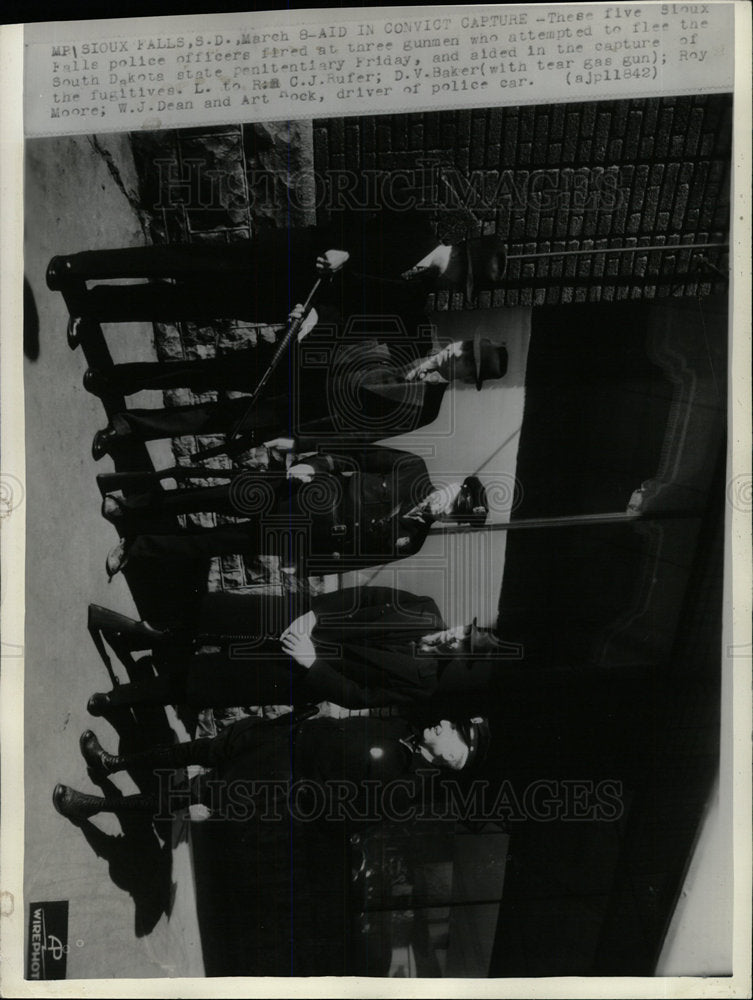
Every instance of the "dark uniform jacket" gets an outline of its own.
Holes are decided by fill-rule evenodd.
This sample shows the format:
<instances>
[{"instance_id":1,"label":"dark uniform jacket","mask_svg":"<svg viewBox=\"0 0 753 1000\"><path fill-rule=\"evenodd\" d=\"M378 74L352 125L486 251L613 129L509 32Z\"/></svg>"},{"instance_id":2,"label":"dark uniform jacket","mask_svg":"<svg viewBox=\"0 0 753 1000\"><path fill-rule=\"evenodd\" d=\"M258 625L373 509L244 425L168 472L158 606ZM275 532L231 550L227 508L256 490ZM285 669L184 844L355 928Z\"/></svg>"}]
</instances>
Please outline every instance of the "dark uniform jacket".
<instances>
[{"instance_id":1,"label":"dark uniform jacket","mask_svg":"<svg viewBox=\"0 0 753 1000\"><path fill-rule=\"evenodd\" d=\"M404 381L403 374L433 350L432 334L424 309L428 288L422 280L401 278L399 268L419 259L436 242L405 228L407 220L399 219L401 228L388 234L384 225L365 233L295 230L289 253L287 232L273 231L259 235L244 252L250 254L248 273L263 276L244 288L244 296L261 310L257 318L281 321L295 302L306 298L306 277L300 292L290 292L291 275L310 273L316 255L329 247L358 247L342 270L320 287L316 302L319 323L303 341L291 343L286 359L277 367L253 412L247 415L245 440L253 430L255 443L277 436L355 437L366 442L409 432L432 421L437 416L445 386L425 386ZM145 389L187 387L198 393L224 388L252 392L271 358L272 348L268 345L190 361L143 362L115 365L107 374L112 389L128 394ZM243 399L226 399L215 402L162 409L132 409L115 415L114 427L141 440L188 435L226 433L246 415L248 405ZM215 288L202 298L216 299ZM280 261L267 273L276 256Z\"/></svg>"},{"instance_id":2,"label":"dark uniform jacket","mask_svg":"<svg viewBox=\"0 0 753 1000\"><path fill-rule=\"evenodd\" d=\"M412 773L417 765L426 762L414 751L414 730L407 721L399 717L388 719L357 717L340 720L328 719L314 719L302 724L295 735L294 744L293 773L296 778L324 783L335 780L347 780L358 784L364 781L388 782Z\"/></svg>"},{"instance_id":3,"label":"dark uniform jacket","mask_svg":"<svg viewBox=\"0 0 753 1000\"><path fill-rule=\"evenodd\" d=\"M118 433L144 440L183 436L227 433L245 418L242 444L257 443L278 436L315 439L318 444L346 439L368 443L415 430L436 420L448 384L407 381L403 375L429 352L432 344L411 339L412 333L390 331L385 328L386 340L375 338L339 341L326 334L317 337L317 331L292 351L292 359L277 370L277 382L249 414L248 399L244 397L166 408L132 409L113 415L112 424ZM257 348L218 360L118 365L113 371L128 369L111 384L131 392L147 388L170 388L187 384L198 392L221 388L253 389L265 367L255 356Z\"/></svg>"},{"instance_id":4,"label":"dark uniform jacket","mask_svg":"<svg viewBox=\"0 0 753 1000\"><path fill-rule=\"evenodd\" d=\"M333 354L333 362L325 384L306 384L311 368L301 367L301 393L293 395L294 405L287 408L293 437L316 439L319 444L329 439L373 442L415 430L431 423L437 418L448 382L407 381L405 373L431 351L432 343L410 342L403 338L402 343L396 339L343 342Z\"/></svg>"},{"instance_id":5,"label":"dark uniform jacket","mask_svg":"<svg viewBox=\"0 0 753 1000\"><path fill-rule=\"evenodd\" d=\"M343 719L316 718L297 724L287 722L285 716L273 721L250 718L234 723L212 740L211 753L214 765L224 777L270 778L314 782L323 786L330 782L350 781L359 786L366 781L385 783L412 773L419 766L428 766L415 748L416 738L413 726L403 718L354 717Z\"/></svg>"},{"instance_id":6,"label":"dark uniform jacket","mask_svg":"<svg viewBox=\"0 0 753 1000\"><path fill-rule=\"evenodd\" d=\"M445 628L439 609L432 599L382 587L364 587L348 589L314 599L312 606L318 621L311 636L318 656L304 680L304 691L311 701L329 700L346 707L365 707L392 704L416 705L428 701L436 689L438 677L436 656L416 654L414 644L424 636Z\"/></svg>"},{"instance_id":7,"label":"dark uniform jacket","mask_svg":"<svg viewBox=\"0 0 753 1000\"><path fill-rule=\"evenodd\" d=\"M311 636L318 657L310 668L291 667L289 658L283 653L277 637L292 620L307 610L304 605L293 606L283 597L213 593L205 598L198 628L199 634L211 642L222 636L234 641L232 656L214 661L210 669L199 657L191 675L191 704L264 704L293 699L295 703L330 701L350 709L399 704L415 710L425 705L437 691L439 660L432 654L416 655L415 644L424 636L446 627L433 599L386 587L355 587L317 596L310 603L317 620ZM270 638L262 644L253 641L262 632Z\"/></svg>"},{"instance_id":8,"label":"dark uniform jacket","mask_svg":"<svg viewBox=\"0 0 753 1000\"><path fill-rule=\"evenodd\" d=\"M434 519L416 509L434 491L426 465L421 458L409 452L377 446L366 446L356 450L318 455L300 460L313 466L317 473L312 483L299 490L294 499L295 513L304 518L309 532L306 564L308 573L341 572L400 559L420 551Z\"/></svg>"},{"instance_id":9,"label":"dark uniform jacket","mask_svg":"<svg viewBox=\"0 0 753 1000\"><path fill-rule=\"evenodd\" d=\"M416 296L401 303L398 297L411 295L400 276L437 244L424 213L385 212L369 218L358 212L333 225L274 229L262 227L250 241L219 245L168 245L85 252L65 258L53 258L48 269L48 284L55 289L72 279L95 282L94 287L77 294L76 314L104 321L245 319L261 323L282 322L296 303L304 301L316 277L315 259L329 249L348 250L351 260L322 291L321 300L341 307L341 315L375 313L388 297L406 307ZM151 279L142 284L107 283L120 278Z\"/></svg>"},{"instance_id":10,"label":"dark uniform jacket","mask_svg":"<svg viewBox=\"0 0 753 1000\"><path fill-rule=\"evenodd\" d=\"M213 863L214 897L224 916L213 958L217 969L240 975L316 975L353 973L350 964L343 966L343 930L352 893L362 891L361 881L353 882L361 866L361 845L352 841L353 833L400 809L401 815L422 789L413 772L420 760L410 747L411 727L406 721L362 718L344 720L314 719L297 726L285 717L277 724L249 718L233 725L212 742L217 766L202 798L216 818L226 817L227 822L203 824L196 832L200 857ZM235 937L227 932L235 923L241 930Z\"/></svg>"},{"instance_id":11,"label":"dark uniform jacket","mask_svg":"<svg viewBox=\"0 0 753 1000\"><path fill-rule=\"evenodd\" d=\"M282 473L260 473L247 483L240 477L230 486L161 491L129 498L124 505L130 519L129 558L196 558L221 554L279 555L302 566L307 575L343 572L400 559L420 551L434 519L420 506L433 490L424 461L410 452L370 445L354 449L298 457L299 462L312 465L315 473L310 483L291 484ZM151 529L149 520L157 515L212 511L246 519L214 528ZM245 494L258 488L269 493L266 511L245 502Z\"/></svg>"}]
</instances>

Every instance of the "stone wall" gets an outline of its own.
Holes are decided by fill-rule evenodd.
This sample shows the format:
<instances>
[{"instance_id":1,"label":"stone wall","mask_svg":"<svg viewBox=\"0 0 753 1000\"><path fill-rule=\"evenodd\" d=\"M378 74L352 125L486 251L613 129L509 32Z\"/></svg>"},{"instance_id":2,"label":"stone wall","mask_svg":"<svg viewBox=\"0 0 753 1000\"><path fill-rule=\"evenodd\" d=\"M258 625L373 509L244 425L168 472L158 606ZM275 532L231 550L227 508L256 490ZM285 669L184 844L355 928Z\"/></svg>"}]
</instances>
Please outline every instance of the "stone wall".
<instances>
[{"instance_id":1,"label":"stone wall","mask_svg":"<svg viewBox=\"0 0 753 1000\"><path fill-rule=\"evenodd\" d=\"M291 206L286 187L291 172L312 170L311 127L298 122L161 132L133 133L131 142L141 184L141 200L153 243L225 243L253 239L254 231L263 226L302 225L313 221L310 213ZM160 360L201 358L256 344L260 338L274 342L276 329L233 320L224 320L206 324L188 322L155 324L155 351ZM235 556L212 561L210 588L236 587L277 581L273 560L265 559L253 564ZM221 443L222 438L179 438L172 442L177 463L191 465L190 455L199 448ZM217 399L217 392L197 395L184 388L164 392L165 406L183 405ZM210 463L216 468L228 468L231 462L220 456ZM211 515L196 515L197 523L211 525L216 519ZM258 178L264 178L264 192L259 189Z\"/></svg>"}]
</instances>

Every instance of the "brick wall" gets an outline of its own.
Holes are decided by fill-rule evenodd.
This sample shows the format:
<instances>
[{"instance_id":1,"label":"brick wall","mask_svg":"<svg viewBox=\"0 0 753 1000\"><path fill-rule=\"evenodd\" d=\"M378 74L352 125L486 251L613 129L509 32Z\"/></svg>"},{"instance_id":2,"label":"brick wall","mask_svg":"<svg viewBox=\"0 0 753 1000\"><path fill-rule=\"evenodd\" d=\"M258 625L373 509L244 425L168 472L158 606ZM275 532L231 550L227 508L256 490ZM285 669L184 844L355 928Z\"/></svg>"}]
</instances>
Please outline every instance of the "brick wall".
<instances>
[{"instance_id":1,"label":"brick wall","mask_svg":"<svg viewBox=\"0 0 753 1000\"><path fill-rule=\"evenodd\" d=\"M729 94L684 97L322 120L314 122L314 166L320 178L334 171L350 171L363 179L351 200L367 196L370 171L406 171L414 176L414 198L430 212L446 242L461 234L502 233L510 257L504 289L479 305L536 305L575 301L604 301L672 294L706 294L724 289L725 251L714 249L704 250L708 265L688 251L640 250L649 247L726 241L729 215L728 166L730 152L731 100ZM577 253L566 257L547 256L555 250L590 251L614 247L636 247L636 253L618 254ZM466 306L456 295L452 301L437 296L436 308ZM331 212L326 204L318 212L323 221ZM518 260L529 253L545 256Z\"/></svg>"}]
</instances>

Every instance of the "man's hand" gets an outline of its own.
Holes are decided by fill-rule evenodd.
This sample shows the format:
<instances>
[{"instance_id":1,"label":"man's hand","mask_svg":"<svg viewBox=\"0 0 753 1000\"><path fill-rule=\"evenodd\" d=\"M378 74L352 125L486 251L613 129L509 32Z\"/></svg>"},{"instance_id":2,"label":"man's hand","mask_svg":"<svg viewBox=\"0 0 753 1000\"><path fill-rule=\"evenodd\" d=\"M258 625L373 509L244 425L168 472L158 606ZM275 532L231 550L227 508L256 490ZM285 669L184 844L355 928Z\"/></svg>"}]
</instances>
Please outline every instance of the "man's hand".
<instances>
[{"instance_id":1,"label":"man's hand","mask_svg":"<svg viewBox=\"0 0 753 1000\"><path fill-rule=\"evenodd\" d=\"M330 276L337 272L349 260L349 252L332 249L327 251L321 256L316 258L316 270L319 275L326 276Z\"/></svg>"},{"instance_id":2,"label":"man's hand","mask_svg":"<svg viewBox=\"0 0 753 1000\"><path fill-rule=\"evenodd\" d=\"M407 381L424 380L430 373L435 371L436 366L433 356L421 361L408 371L404 376Z\"/></svg>"},{"instance_id":3,"label":"man's hand","mask_svg":"<svg viewBox=\"0 0 753 1000\"><path fill-rule=\"evenodd\" d=\"M302 341L311 331L317 324L319 319L316 310L312 307L309 312L298 333L297 338L298 342ZM297 303L291 311L288 317L288 324L291 325L303 315L303 304Z\"/></svg>"},{"instance_id":4,"label":"man's hand","mask_svg":"<svg viewBox=\"0 0 753 1000\"><path fill-rule=\"evenodd\" d=\"M326 718L341 719L350 717L350 710L330 701L319 702L317 718Z\"/></svg>"},{"instance_id":5,"label":"man's hand","mask_svg":"<svg viewBox=\"0 0 753 1000\"><path fill-rule=\"evenodd\" d=\"M445 641L447 633L446 629L425 635L419 640L419 645L423 647L435 647Z\"/></svg>"},{"instance_id":6,"label":"man's hand","mask_svg":"<svg viewBox=\"0 0 753 1000\"><path fill-rule=\"evenodd\" d=\"M316 654L311 635L317 621L315 613L311 610L295 619L285 630L280 637L281 644L284 651L303 667L307 669L311 667L316 658Z\"/></svg>"},{"instance_id":7,"label":"man's hand","mask_svg":"<svg viewBox=\"0 0 753 1000\"><path fill-rule=\"evenodd\" d=\"M287 479L294 480L304 483L311 483L315 474L315 470L310 464L300 463L290 467L287 472Z\"/></svg>"},{"instance_id":8,"label":"man's hand","mask_svg":"<svg viewBox=\"0 0 753 1000\"><path fill-rule=\"evenodd\" d=\"M293 461L296 448L296 443L294 439L281 437L264 442L264 446L268 451L271 457L274 461L282 464L284 462L289 465Z\"/></svg>"},{"instance_id":9,"label":"man's hand","mask_svg":"<svg viewBox=\"0 0 753 1000\"><path fill-rule=\"evenodd\" d=\"M293 634L302 635L311 633L317 622L316 616L313 610L310 610L296 619L284 630L281 636L283 639L286 635Z\"/></svg>"},{"instance_id":10,"label":"man's hand","mask_svg":"<svg viewBox=\"0 0 753 1000\"><path fill-rule=\"evenodd\" d=\"M441 374L430 365L426 363L421 363L405 375L406 381L420 381L430 383L442 383L447 381Z\"/></svg>"},{"instance_id":11,"label":"man's hand","mask_svg":"<svg viewBox=\"0 0 753 1000\"><path fill-rule=\"evenodd\" d=\"M295 452L295 440L291 438L279 437L274 439L264 442L264 447L282 453Z\"/></svg>"},{"instance_id":12,"label":"man's hand","mask_svg":"<svg viewBox=\"0 0 753 1000\"><path fill-rule=\"evenodd\" d=\"M465 639L470 637L473 626L469 625L457 626L428 634L422 637L419 643L419 648L432 648L446 646L457 646Z\"/></svg>"},{"instance_id":13,"label":"man's hand","mask_svg":"<svg viewBox=\"0 0 753 1000\"><path fill-rule=\"evenodd\" d=\"M405 375L406 381L417 381L439 382L444 381L448 378L451 361L462 356L463 348L463 342L454 342L447 345L441 350L418 363Z\"/></svg>"},{"instance_id":14,"label":"man's hand","mask_svg":"<svg viewBox=\"0 0 753 1000\"><path fill-rule=\"evenodd\" d=\"M297 662L301 666L308 670L313 665L316 659L316 651L312 640L309 634L294 633L287 629L281 638L281 643L283 651Z\"/></svg>"}]
</instances>

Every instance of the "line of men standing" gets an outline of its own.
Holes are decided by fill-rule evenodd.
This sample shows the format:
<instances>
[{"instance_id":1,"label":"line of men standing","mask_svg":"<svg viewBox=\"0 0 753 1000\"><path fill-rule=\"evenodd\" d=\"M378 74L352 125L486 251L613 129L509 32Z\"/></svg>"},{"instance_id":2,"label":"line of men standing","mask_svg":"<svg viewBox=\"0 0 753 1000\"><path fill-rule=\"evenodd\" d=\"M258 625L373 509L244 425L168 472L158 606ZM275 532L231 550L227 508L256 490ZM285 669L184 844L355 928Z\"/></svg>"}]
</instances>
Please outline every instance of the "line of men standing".
<instances>
[{"instance_id":1,"label":"line of men standing","mask_svg":"<svg viewBox=\"0 0 753 1000\"><path fill-rule=\"evenodd\" d=\"M231 433L239 448L265 446L270 466L263 471L242 471L223 486L164 490L157 473L140 494L106 494L101 513L116 526L122 539L106 558L110 578L134 561L197 558L224 554L277 555L284 570L302 575L334 573L391 562L418 552L437 519L482 524L489 513L483 485L476 475L460 475L450 482L434 483L421 457L377 442L431 424L452 381L469 381L478 387L506 373L506 348L478 338L436 348L424 307L427 293L438 288L461 290L471 302L480 290L497 287L504 272L504 253L496 237L481 237L456 246L438 245L421 215L387 215L368 228L261 232L250 244L250 288L218 282L208 292L172 284L167 292L182 309L216 314L215 309L265 321L280 315L281 305L301 330L284 363L275 370L266 394L251 409L244 398L185 407L117 412L93 438L94 459L117 454L124 442L203 433ZM207 595L202 627L225 638L247 636L257 644L251 656L240 656L227 641L213 659L188 651L179 672L92 696L88 708L94 716L142 703L208 705L327 702L364 712L350 729L371 769L376 748L393 764L392 777L426 763L458 771L480 764L489 742L488 722L482 716L431 719L432 704L446 676L462 692L465 671L478 659L501 651L496 637L467 623L447 629L435 602L397 589L357 587L325 595L303 608L281 598L265 627L265 610L253 595ZM85 387L103 398L157 388L253 390L262 369L255 349L199 361L126 364L86 372ZM222 735L214 752L204 740L130 761L105 752L90 731L82 735L81 750L92 772L107 774L123 768L206 762L221 766L270 743L254 720L246 720L233 738ZM129 808L58 785L53 796L57 810L78 821L107 808ZM120 633L155 650L177 639L136 622L119 622ZM176 515L201 511L230 515L233 521L210 527L176 527ZM312 263L324 286L309 313L295 300ZM298 724L282 741L289 749L314 728L335 724L322 716ZM387 732L381 707L400 718L400 733ZM117 311L123 288L102 289ZM306 364L318 352L325 364ZM156 291L148 285L142 294L147 301ZM341 719L338 739L348 741Z\"/></svg>"}]
</instances>

